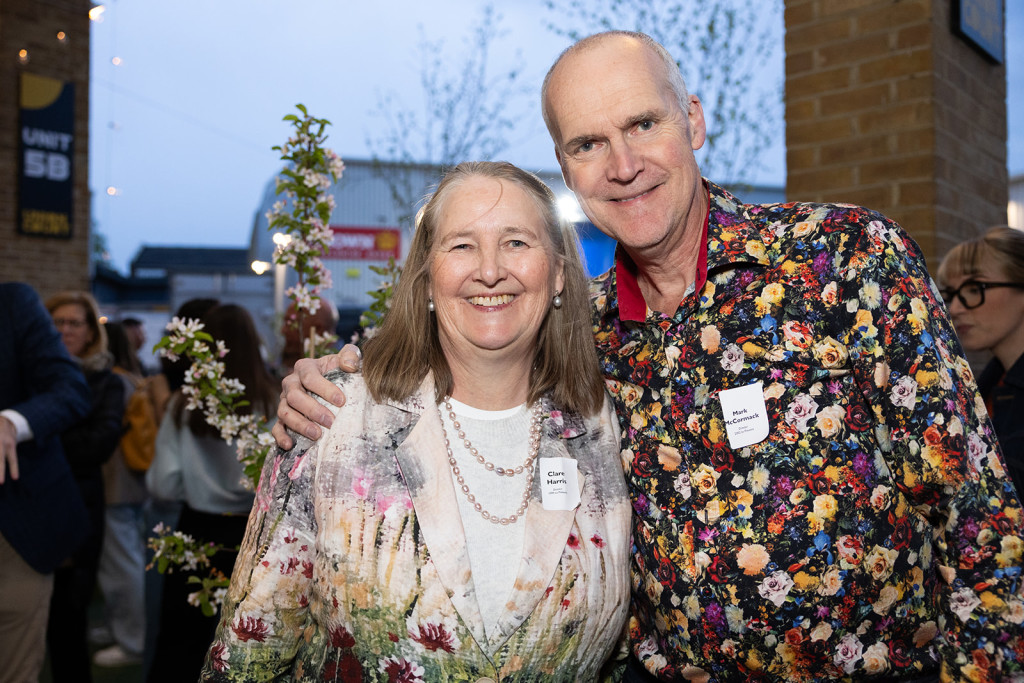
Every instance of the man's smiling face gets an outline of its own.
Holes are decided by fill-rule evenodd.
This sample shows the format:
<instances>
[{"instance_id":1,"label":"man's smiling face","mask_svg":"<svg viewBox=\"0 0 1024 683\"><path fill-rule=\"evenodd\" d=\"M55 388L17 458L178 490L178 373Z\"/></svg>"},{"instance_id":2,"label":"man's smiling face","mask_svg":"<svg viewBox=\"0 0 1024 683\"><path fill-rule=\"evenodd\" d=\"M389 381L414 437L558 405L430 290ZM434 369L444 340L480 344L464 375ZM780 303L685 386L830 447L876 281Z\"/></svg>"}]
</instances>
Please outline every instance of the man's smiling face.
<instances>
[{"instance_id":1,"label":"man's smiling face","mask_svg":"<svg viewBox=\"0 0 1024 683\"><path fill-rule=\"evenodd\" d=\"M664 62L649 48L631 37L612 36L563 58L551 75L546 96L556 153L567 185L574 191L587 217L601 230L618 241L634 256L650 253L668 253L680 246L687 224L699 225L704 216L694 216L701 205L698 196L703 190L693 151L703 145L705 128L701 104L695 96L690 96L690 112L684 111L666 77Z\"/></svg>"}]
</instances>

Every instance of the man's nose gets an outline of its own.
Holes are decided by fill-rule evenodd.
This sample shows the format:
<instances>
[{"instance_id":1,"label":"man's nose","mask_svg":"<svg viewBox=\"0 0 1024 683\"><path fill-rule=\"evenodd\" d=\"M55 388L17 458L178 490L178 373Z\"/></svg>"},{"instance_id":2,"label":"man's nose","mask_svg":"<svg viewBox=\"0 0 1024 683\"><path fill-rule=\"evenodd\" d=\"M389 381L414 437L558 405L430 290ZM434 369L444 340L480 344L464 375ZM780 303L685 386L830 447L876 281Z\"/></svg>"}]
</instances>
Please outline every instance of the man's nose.
<instances>
[{"instance_id":1,"label":"man's nose","mask_svg":"<svg viewBox=\"0 0 1024 683\"><path fill-rule=\"evenodd\" d=\"M643 161L641 156L627 140L620 140L611 142L608 163L608 179L620 182L628 182L633 180L643 168Z\"/></svg>"}]
</instances>

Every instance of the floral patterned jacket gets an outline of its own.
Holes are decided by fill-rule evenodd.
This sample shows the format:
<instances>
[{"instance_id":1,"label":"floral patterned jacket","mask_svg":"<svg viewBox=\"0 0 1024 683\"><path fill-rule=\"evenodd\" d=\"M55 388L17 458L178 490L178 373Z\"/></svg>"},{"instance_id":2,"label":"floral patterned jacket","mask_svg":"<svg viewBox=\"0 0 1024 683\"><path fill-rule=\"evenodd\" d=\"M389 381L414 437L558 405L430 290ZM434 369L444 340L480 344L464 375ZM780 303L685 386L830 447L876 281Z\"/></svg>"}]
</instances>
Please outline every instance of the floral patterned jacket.
<instances>
[{"instance_id":1,"label":"floral patterned jacket","mask_svg":"<svg viewBox=\"0 0 1024 683\"><path fill-rule=\"evenodd\" d=\"M547 404L538 463L552 457L575 458L581 475L581 505L574 511L552 511L542 508L538 476L527 511L525 548L494 548L520 564L515 589L495 630L501 634L488 642L474 590L465 538L429 376L416 394L399 403L374 403L359 375L333 375L348 397L330 432L314 444L302 438L293 450L268 459L215 638L204 667L203 681L506 681L594 681L623 634L628 607L629 502L619 460L614 415L608 401L601 415L585 420L555 411Z\"/></svg>"},{"instance_id":2,"label":"floral patterned jacket","mask_svg":"<svg viewBox=\"0 0 1024 683\"><path fill-rule=\"evenodd\" d=\"M1024 655L1021 506L1004 470L993 428L919 249L897 224L874 212L856 206L803 204L747 205L709 182L706 276L674 313L663 315L646 309L628 257L594 283L595 336L623 431L623 455L635 511L631 647L644 666L664 681L909 679L940 670L952 680L984 681L1019 672ZM720 392L760 383L753 405L767 416L766 437L732 449Z\"/></svg>"}]
</instances>

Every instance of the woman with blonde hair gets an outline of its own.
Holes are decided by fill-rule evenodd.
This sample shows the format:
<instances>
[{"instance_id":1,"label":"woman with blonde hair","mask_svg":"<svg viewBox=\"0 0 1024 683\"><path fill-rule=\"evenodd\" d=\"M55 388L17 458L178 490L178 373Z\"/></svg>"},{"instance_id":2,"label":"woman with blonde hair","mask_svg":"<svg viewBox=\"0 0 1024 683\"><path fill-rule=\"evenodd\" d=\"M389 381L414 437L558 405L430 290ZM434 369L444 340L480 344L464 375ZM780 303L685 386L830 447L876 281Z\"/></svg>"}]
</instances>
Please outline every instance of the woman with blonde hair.
<instances>
[{"instance_id":1,"label":"woman with blonde hair","mask_svg":"<svg viewBox=\"0 0 1024 683\"><path fill-rule=\"evenodd\" d=\"M991 228L978 238L957 245L943 259L937 275L950 316L965 350L973 352L990 352L993 356L978 378L979 391L985 400L1002 448L1008 471L1018 493L1024 492L1024 365L1024 232L1007 226Z\"/></svg>"},{"instance_id":2,"label":"woman with blonde hair","mask_svg":"<svg viewBox=\"0 0 1024 683\"><path fill-rule=\"evenodd\" d=\"M604 391L590 332L586 282L573 232L559 221L552 192L536 177L507 163L462 163L447 174L425 206L389 311L377 333L366 343L363 375L330 375L349 397L330 431L315 442L299 437L293 450L268 459L202 680L596 681L623 631L628 603L629 502L618 458L617 423Z\"/></svg>"},{"instance_id":3,"label":"woman with blonde hair","mask_svg":"<svg viewBox=\"0 0 1024 683\"><path fill-rule=\"evenodd\" d=\"M47 638L53 679L59 681L91 681L91 665L87 643L88 608L96 586L98 568L103 541L105 500L102 466L113 454L121 437L124 406L124 388L122 382L112 371L113 359L107 348L107 335L101 323L97 304L90 294L79 291L67 291L48 298L46 305L68 351L79 362L93 395L89 415L61 435L64 451L87 508L92 529L85 543L72 555L71 559L55 571Z\"/></svg>"}]
</instances>

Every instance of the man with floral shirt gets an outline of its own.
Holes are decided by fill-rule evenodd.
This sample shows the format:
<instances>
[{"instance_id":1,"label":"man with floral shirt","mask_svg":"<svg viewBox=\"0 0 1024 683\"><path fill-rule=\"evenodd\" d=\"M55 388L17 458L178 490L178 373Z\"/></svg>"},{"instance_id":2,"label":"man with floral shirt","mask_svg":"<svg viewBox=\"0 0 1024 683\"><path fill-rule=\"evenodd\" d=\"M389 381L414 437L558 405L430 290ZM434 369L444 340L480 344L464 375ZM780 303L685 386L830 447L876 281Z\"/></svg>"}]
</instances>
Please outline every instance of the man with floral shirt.
<instances>
[{"instance_id":1,"label":"man with floral shirt","mask_svg":"<svg viewBox=\"0 0 1024 683\"><path fill-rule=\"evenodd\" d=\"M623 429L623 462L634 505L634 555L629 680L697 681L866 679L983 681L1018 676L1024 656L1021 507L1005 473L993 430L918 247L893 221L859 206L811 204L747 205L701 177L692 152L704 144L705 128L700 100L688 93L671 56L647 35L615 32L585 38L561 55L544 81L543 111L563 174L591 222L619 242L615 268L594 281L595 339ZM292 411L300 409L324 424L323 415L305 402L292 378L279 416L289 427L310 427ZM318 372L333 362L298 367L308 389L326 391Z\"/></svg>"}]
</instances>

